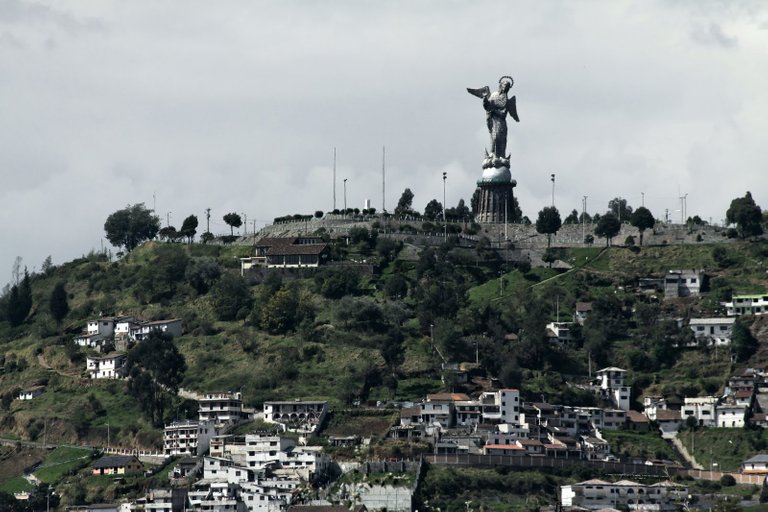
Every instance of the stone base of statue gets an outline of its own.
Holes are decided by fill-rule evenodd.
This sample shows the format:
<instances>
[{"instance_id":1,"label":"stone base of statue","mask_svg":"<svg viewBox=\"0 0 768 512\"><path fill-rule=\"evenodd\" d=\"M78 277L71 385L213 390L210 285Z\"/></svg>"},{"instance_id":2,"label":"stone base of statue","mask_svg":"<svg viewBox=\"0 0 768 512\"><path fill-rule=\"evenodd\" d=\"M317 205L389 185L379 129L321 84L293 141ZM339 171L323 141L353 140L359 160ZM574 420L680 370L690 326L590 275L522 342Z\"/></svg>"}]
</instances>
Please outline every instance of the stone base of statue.
<instances>
[{"instance_id":1,"label":"stone base of statue","mask_svg":"<svg viewBox=\"0 0 768 512\"><path fill-rule=\"evenodd\" d=\"M482 178L477 182L479 194L476 209L475 221L479 223L503 223L513 221L513 190L517 182L511 178L511 173L508 166L501 167L486 167L483 171Z\"/></svg>"}]
</instances>

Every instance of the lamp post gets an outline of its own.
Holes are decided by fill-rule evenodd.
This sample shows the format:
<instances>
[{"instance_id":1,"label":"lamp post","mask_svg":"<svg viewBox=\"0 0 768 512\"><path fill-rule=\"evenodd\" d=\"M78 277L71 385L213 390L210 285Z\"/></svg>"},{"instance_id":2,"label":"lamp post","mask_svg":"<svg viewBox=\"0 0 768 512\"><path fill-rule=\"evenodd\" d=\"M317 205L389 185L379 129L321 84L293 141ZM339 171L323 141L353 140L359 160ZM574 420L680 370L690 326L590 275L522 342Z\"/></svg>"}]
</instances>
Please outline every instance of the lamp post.
<instances>
[{"instance_id":1,"label":"lamp post","mask_svg":"<svg viewBox=\"0 0 768 512\"><path fill-rule=\"evenodd\" d=\"M447 238L447 231L446 208L446 184L447 174L445 171L442 173L443 185L443 209L444 231L444 238L448 239Z\"/></svg>"},{"instance_id":2,"label":"lamp post","mask_svg":"<svg viewBox=\"0 0 768 512\"><path fill-rule=\"evenodd\" d=\"M555 183L555 173L551 174L552 190L552 206L554 209L555 203L554 203Z\"/></svg>"}]
</instances>

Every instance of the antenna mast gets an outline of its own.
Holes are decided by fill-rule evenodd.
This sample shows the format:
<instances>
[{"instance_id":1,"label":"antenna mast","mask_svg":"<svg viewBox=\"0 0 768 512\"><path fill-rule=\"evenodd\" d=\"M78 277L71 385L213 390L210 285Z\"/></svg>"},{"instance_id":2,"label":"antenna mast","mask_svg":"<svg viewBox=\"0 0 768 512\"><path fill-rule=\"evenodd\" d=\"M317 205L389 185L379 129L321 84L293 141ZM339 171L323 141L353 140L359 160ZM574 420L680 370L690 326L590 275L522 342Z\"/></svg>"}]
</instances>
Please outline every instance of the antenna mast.
<instances>
[{"instance_id":1,"label":"antenna mast","mask_svg":"<svg viewBox=\"0 0 768 512\"><path fill-rule=\"evenodd\" d=\"M385 190L386 184L385 163L385 159L386 149L384 145L382 148L382 213L386 212L385 203Z\"/></svg>"},{"instance_id":2,"label":"antenna mast","mask_svg":"<svg viewBox=\"0 0 768 512\"><path fill-rule=\"evenodd\" d=\"M333 210L336 210L336 149L334 146L333 151Z\"/></svg>"}]
</instances>

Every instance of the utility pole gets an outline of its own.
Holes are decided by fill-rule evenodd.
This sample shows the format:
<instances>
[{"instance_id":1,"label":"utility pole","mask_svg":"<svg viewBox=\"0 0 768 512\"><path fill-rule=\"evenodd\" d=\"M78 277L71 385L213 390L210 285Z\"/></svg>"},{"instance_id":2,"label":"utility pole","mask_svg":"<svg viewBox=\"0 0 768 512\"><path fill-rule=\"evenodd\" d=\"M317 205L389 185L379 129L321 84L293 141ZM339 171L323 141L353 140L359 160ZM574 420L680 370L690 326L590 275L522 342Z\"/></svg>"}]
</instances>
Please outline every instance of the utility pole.
<instances>
[{"instance_id":1,"label":"utility pole","mask_svg":"<svg viewBox=\"0 0 768 512\"><path fill-rule=\"evenodd\" d=\"M166 213L166 217L167 225L165 226L169 227L170 225L170 216L172 212L171 213L170 211Z\"/></svg>"},{"instance_id":2,"label":"utility pole","mask_svg":"<svg viewBox=\"0 0 768 512\"><path fill-rule=\"evenodd\" d=\"M587 199L588 196L583 196L583 201L582 222L582 241L585 243L586 238L585 229L586 205Z\"/></svg>"},{"instance_id":3,"label":"utility pole","mask_svg":"<svg viewBox=\"0 0 768 512\"><path fill-rule=\"evenodd\" d=\"M555 203L554 199L555 189L555 173L551 174L552 190L552 206L554 209Z\"/></svg>"},{"instance_id":4,"label":"utility pole","mask_svg":"<svg viewBox=\"0 0 768 512\"><path fill-rule=\"evenodd\" d=\"M347 209L347 189L346 185L347 183L347 179L346 177L343 181L344 187L344 217L346 217Z\"/></svg>"},{"instance_id":5,"label":"utility pole","mask_svg":"<svg viewBox=\"0 0 768 512\"><path fill-rule=\"evenodd\" d=\"M446 182L447 174L445 171L442 173L443 177L443 207L444 229L444 238L448 239L447 238L447 232L446 209Z\"/></svg>"},{"instance_id":6,"label":"utility pole","mask_svg":"<svg viewBox=\"0 0 768 512\"><path fill-rule=\"evenodd\" d=\"M641 192L641 206L645 207L644 206L644 192Z\"/></svg>"},{"instance_id":7,"label":"utility pole","mask_svg":"<svg viewBox=\"0 0 768 512\"><path fill-rule=\"evenodd\" d=\"M508 190L505 190L504 195L504 232L505 242L509 240L508 233L508 202L509 204L508 197Z\"/></svg>"},{"instance_id":8,"label":"utility pole","mask_svg":"<svg viewBox=\"0 0 768 512\"><path fill-rule=\"evenodd\" d=\"M210 214L211 208L208 208L205 210L206 214L207 227L206 230L208 232L210 232Z\"/></svg>"},{"instance_id":9,"label":"utility pole","mask_svg":"<svg viewBox=\"0 0 768 512\"><path fill-rule=\"evenodd\" d=\"M244 228L243 228L245 233L243 234L247 235L247 214L245 213L243 213L243 224Z\"/></svg>"}]
</instances>

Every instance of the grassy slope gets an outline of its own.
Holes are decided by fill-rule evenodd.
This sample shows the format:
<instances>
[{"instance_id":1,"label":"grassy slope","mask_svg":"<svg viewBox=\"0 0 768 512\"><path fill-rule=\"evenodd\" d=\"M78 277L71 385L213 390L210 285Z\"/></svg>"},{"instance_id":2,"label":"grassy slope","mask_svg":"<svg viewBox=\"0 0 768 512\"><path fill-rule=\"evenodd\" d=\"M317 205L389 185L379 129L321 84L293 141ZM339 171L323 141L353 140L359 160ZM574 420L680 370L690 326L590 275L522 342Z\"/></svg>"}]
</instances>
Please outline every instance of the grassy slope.
<instances>
[{"instance_id":1,"label":"grassy slope","mask_svg":"<svg viewBox=\"0 0 768 512\"><path fill-rule=\"evenodd\" d=\"M153 257L155 244L146 244L119 264L83 259L60 266L53 276L36 279L33 284L35 307L30 322L16 329L0 325L0 352L9 360L25 361L24 369L0 373L0 393L39 382L48 383L48 392L36 401L11 404L12 420L5 423L2 434L27 438L32 431L40 439L46 423L48 440L70 439L75 435L71 423L73 411L80 410L91 394L101 407L90 416L93 442L104 442L107 421L111 426L113 443L141 443L140 433L150 429L132 400L123 391L124 383L91 383L82 378L83 363L71 365L58 341L57 330L45 313L45 301L56 281L66 281L72 311L62 325L77 330L101 309L148 317L193 315L198 318L212 318L208 297L172 300L159 304L141 304L135 295L135 274ZM184 335L177 341L190 366L184 386L200 391L241 388L251 404L273 397L329 398L337 404L339 378L347 367L362 364L382 365L378 351L332 343L315 344L294 336L270 336L234 322L213 323L220 332L211 336ZM763 265L766 244L724 244L731 265L720 269L711 258L713 244L648 247L637 253L617 247L604 252L598 247L563 250L563 259L579 269L566 273L549 269L535 269L524 275L517 270L505 274L503 304L513 300L516 289L531 286L552 277L560 276L534 288L541 297L557 287L567 299L615 292L612 282L624 283L641 276L661 276L670 268L705 268L720 286L744 292L764 290L768 285ZM395 398L416 399L440 387L439 380L427 375L436 365L427 343L411 336L405 340L405 360ZM708 379L723 379L729 368L712 354L685 356L683 365L657 374L658 391ZM191 255L211 257L233 271L238 257L249 252L250 247L189 246ZM482 304L499 299L499 279L492 279L469 290L471 303ZM276 371L285 355L299 353L292 379L280 379ZM389 390L374 388L371 398L390 398ZM570 303L561 301L561 316L569 315Z\"/></svg>"}]
</instances>

